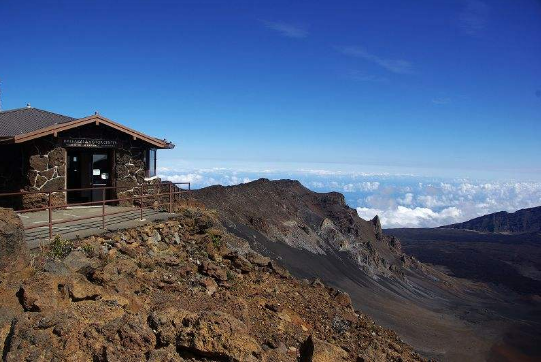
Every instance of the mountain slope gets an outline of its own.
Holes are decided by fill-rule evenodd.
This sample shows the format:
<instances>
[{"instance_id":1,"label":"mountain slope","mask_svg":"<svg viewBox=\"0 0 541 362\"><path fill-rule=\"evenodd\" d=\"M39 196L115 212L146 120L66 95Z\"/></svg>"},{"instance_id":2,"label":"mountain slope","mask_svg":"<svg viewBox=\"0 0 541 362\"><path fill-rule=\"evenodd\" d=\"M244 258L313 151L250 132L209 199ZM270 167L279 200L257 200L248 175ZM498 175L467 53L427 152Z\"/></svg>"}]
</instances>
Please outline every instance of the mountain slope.
<instances>
[{"instance_id":1,"label":"mountain slope","mask_svg":"<svg viewBox=\"0 0 541 362\"><path fill-rule=\"evenodd\" d=\"M337 193L314 193L295 181L288 180L272 181L261 179L247 184L226 187L214 186L192 192L189 197L201 202L208 208L216 210L225 227L232 233L249 241L251 247L262 254L278 260L296 276L302 278L321 278L324 282L349 293L355 307L366 312L379 323L398 332L405 340L426 356L446 361L484 360L498 335L494 323L489 327L480 325L478 321L487 321L494 317L484 308L471 308L472 304L479 307L481 297L493 301L500 297L482 285L452 278L404 254L398 239L384 234L377 218L371 221L362 220L356 212L345 204L343 196Z\"/></svg>"},{"instance_id":2,"label":"mountain slope","mask_svg":"<svg viewBox=\"0 0 541 362\"><path fill-rule=\"evenodd\" d=\"M250 250L246 242L226 232L211 212L193 208L176 208L177 216L173 219L70 242L59 239L34 254L30 263L22 231L22 224L12 210L0 209L0 216L10 224L0 224L0 251L10 247L13 255L0 253L0 354L5 362L32 361L149 361L194 362L229 361L233 362L362 361L424 361L393 332L377 326L369 317L353 309L348 295L318 282L308 283L296 279L276 263Z\"/></svg>"},{"instance_id":3,"label":"mountain slope","mask_svg":"<svg viewBox=\"0 0 541 362\"><path fill-rule=\"evenodd\" d=\"M195 192L196 197L208 207L219 211L223 218L230 221L239 222L262 233L273 240L278 241L297 249L303 249L315 254L324 255L334 252L344 252L367 273L372 276L400 277L404 263L411 262L400 252L400 244L396 238L383 235L378 217L369 222L359 218L355 210L347 207L343 195L334 192L321 194L315 193L302 186L299 181L285 180L272 182L265 179L261 179L253 182L235 187L212 186Z\"/></svg>"},{"instance_id":4,"label":"mountain slope","mask_svg":"<svg viewBox=\"0 0 541 362\"><path fill-rule=\"evenodd\" d=\"M460 229L494 233L522 233L541 232L541 206L532 208L524 209L519 210L513 213L510 213L503 211L486 215L462 223L458 223L444 226L440 228Z\"/></svg>"}]
</instances>

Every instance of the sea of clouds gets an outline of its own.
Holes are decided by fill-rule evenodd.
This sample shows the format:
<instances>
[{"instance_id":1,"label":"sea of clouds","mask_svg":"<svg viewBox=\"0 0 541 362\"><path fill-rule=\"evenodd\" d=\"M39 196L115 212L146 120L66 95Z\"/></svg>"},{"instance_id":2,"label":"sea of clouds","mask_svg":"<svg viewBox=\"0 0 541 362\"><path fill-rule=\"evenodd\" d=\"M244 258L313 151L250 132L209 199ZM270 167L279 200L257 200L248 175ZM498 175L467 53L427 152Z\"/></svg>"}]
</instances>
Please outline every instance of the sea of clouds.
<instances>
[{"instance_id":1,"label":"sea of clouds","mask_svg":"<svg viewBox=\"0 0 541 362\"><path fill-rule=\"evenodd\" d=\"M294 171L262 170L256 171L215 168L192 170L183 170L161 167L158 171L159 176L164 180L176 182L190 182L193 188L200 188L218 184L226 186L249 182L262 177L270 179L296 179L311 190L319 192L337 191L343 193L349 206L356 209L361 218L370 219L378 214L380 218L384 228L410 227L434 227L464 221L486 214L503 210L511 212L521 209L541 205L541 182L511 181L489 181L466 179L448 179L402 174L345 172L323 170L301 169Z\"/></svg>"}]
</instances>

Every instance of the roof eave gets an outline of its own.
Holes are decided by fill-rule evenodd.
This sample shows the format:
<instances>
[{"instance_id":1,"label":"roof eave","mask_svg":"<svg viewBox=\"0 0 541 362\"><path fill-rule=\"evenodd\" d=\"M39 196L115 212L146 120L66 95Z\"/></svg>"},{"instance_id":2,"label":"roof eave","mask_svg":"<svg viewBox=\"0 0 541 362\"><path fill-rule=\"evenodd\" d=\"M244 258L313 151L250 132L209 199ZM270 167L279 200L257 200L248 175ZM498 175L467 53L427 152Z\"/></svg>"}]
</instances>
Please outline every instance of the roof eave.
<instances>
[{"instance_id":1,"label":"roof eave","mask_svg":"<svg viewBox=\"0 0 541 362\"><path fill-rule=\"evenodd\" d=\"M130 135L134 138L150 144L161 149L169 149L174 148L174 144L169 142L152 137L115 122L100 115L93 115L87 117L64 123L51 126L27 133L15 136L12 139L13 143L21 143L38 138L65 131L74 128L93 123L94 122L98 125L102 123L113 128Z\"/></svg>"},{"instance_id":2,"label":"roof eave","mask_svg":"<svg viewBox=\"0 0 541 362\"><path fill-rule=\"evenodd\" d=\"M0 144L6 144L15 143L14 141L14 137L0 137Z\"/></svg>"}]
</instances>

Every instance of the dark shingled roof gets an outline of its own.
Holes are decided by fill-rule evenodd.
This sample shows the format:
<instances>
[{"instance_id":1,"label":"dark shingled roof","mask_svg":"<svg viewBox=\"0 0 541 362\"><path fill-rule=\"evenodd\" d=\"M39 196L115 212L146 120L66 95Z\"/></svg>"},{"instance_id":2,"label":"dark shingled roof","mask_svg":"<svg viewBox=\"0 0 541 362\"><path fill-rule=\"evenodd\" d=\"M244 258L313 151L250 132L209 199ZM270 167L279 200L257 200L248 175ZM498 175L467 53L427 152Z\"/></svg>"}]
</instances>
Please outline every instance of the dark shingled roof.
<instances>
[{"instance_id":1,"label":"dark shingled roof","mask_svg":"<svg viewBox=\"0 0 541 362\"><path fill-rule=\"evenodd\" d=\"M13 137L18 135L27 133L58 124L66 123L76 120L76 118L66 116L38 109L27 107L26 108L22 108L4 111L0 111L0 137Z\"/></svg>"}]
</instances>

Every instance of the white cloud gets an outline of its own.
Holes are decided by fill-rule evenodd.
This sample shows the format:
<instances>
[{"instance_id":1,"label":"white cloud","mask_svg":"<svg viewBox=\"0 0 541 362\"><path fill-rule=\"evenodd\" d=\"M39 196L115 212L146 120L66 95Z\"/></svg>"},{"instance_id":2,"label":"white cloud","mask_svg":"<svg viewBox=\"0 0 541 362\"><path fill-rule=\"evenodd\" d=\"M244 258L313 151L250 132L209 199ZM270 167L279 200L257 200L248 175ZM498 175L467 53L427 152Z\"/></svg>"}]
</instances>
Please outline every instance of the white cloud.
<instances>
[{"instance_id":1,"label":"white cloud","mask_svg":"<svg viewBox=\"0 0 541 362\"><path fill-rule=\"evenodd\" d=\"M387 228L402 227L430 227L453 223L459 220L462 212L456 207L451 207L444 209L439 212L436 212L428 208L414 207L416 208L410 208L403 206L398 206L395 208L384 210L360 207L357 208L357 212L361 218L369 220L377 214L380 218L382 225Z\"/></svg>"},{"instance_id":2,"label":"white cloud","mask_svg":"<svg viewBox=\"0 0 541 362\"><path fill-rule=\"evenodd\" d=\"M262 171L237 170L222 168L190 169L175 169L171 167L160 167L158 174L161 179L177 182L190 182L193 189L219 184L228 186L247 182L263 177L271 179L297 179L308 188L318 192L338 191L343 192L349 205L357 209L363 218L371 218L377 214L381 215L383 227L429 227L464 221L483 215L503 210L511 212L521 209L541 205L541 182L481 181L462 179L438 179L408 175L335 171L316 169L289 171L266 170Z\"/></svg>"},{"instance_id":3,"label":"white cloud","mask_svg":"<svg viewBox=\"0 0 541 362\"><path fill-rule=\"evenodd\" d=\"M364 181L366 182L356 183L351 183L345 184L342 188L343 192L349 192L368 191L374 191L378 189L380 184L379 182L372 182Z\"/></svg>"},{"instance_id":4,"label":"white cloud","mask_svg":"<svg viewBox=\"0 0 541 362\"><path fill-rule=\"evenodd\" d=\"M430 227L468 220L483 215L503 210L512 212L522 208L532 207L541 205L541 182L479 182L464 180L456 180L436 183L419 182L413 187L415 195L402 186L394 188L392 192L383 192L388 186L382 188L358 201L360 213L368 217L373 217L376 213L380 213L382 218L382 225L386 227L411 226Z\"/></svg>"},{"instance_id":5,"label":"white cloud","mask_svg":"<svg viewBox=\"0 0 541 362\"><path fill-rule=\"evenodd\" d=\"M300 26L282 22L274 22L262 20L261 22L269 29L273 30L286 37L300 39L308 37L308 31L304 28Z\"/></svg>"},{"instance_id":6,"label":"white cloud","mask_svg":"<svg viewBox=\"0 0 541 362\"><path fill-rule=\"evenodd\" d=\"M414 197L413 193L406 193L403 198L399 198L397 199L398 203L402 204L403 205L411 205L413 201L413 197Z\"/></svg>"},{"instance_id":7,"label":"white cloud","mask_svg":"<svg viewBox=\"0 0 541 362\"><path fill-rule=\"evenodd\" d=\"M159 175L159 177L163 180L165 180L173 182L188 182L196 184L202 181L203 180L203 176L199 174L178 174L174 175Z\"/></svg>"},{"instance_id":8,"label":"white cloud","mask_svg":"<svg viewBox=\"0 0 541 362\"><path fill-rule=\"evenodd\" d=\"M408 74L413 72L412 66L411 62L405 60L399 59L393 59L383 58L369 52L362 47L356 46L346 46L344 47L340 47L338 48L343 54L366 60L375 64L391 72L401 74Z\"/></svg>"}]
</instances>

